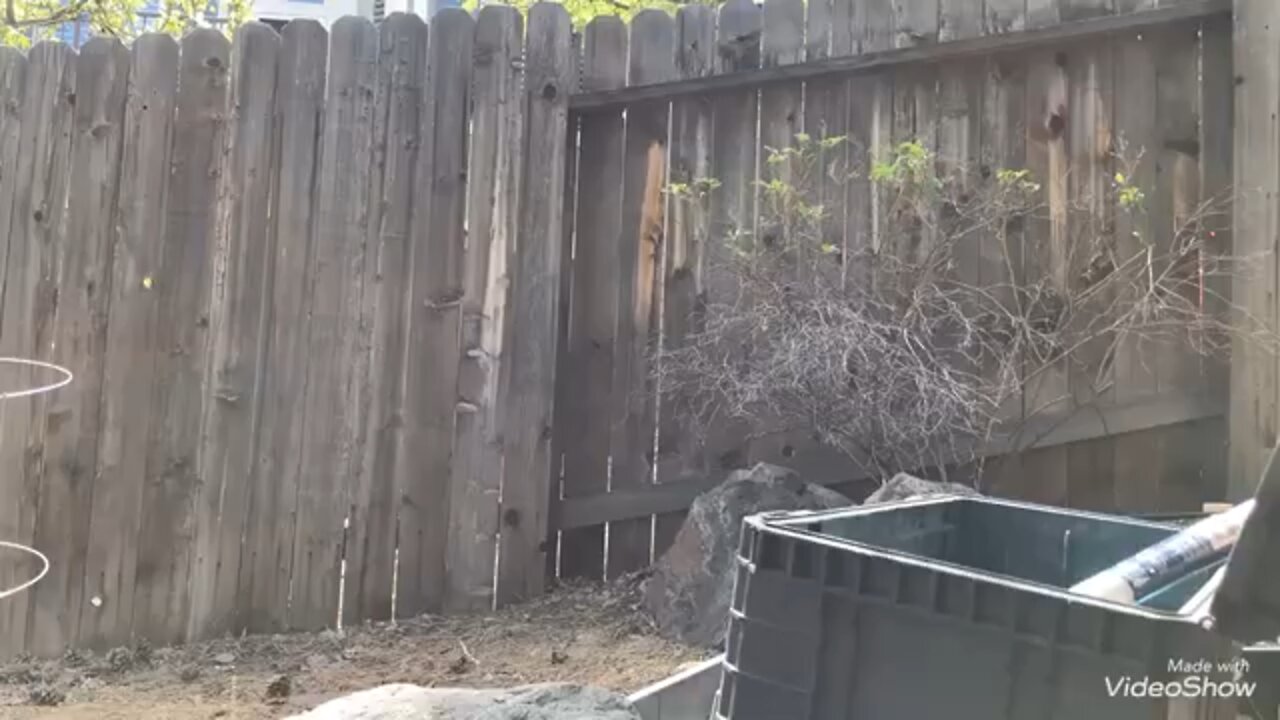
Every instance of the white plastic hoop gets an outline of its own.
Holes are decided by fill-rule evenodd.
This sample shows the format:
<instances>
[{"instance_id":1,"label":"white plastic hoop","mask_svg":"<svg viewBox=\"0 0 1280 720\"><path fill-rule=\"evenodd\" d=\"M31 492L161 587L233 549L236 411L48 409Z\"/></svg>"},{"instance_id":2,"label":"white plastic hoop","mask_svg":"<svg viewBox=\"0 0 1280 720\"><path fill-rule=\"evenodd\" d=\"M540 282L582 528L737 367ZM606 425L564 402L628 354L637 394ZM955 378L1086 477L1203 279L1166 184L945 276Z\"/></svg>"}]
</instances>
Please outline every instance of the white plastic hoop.
<instances>
[{"instance_id":1,"label":"white plastic hoop","mask_svg":"<svg viewBox=\"0 0 1280 720\"><path fill-rule=\"evenodd\" d=\"M73 381L73 373L67 369L52 363L29 359L9 357L0 357L0 365L16 365L39 369L48 370L60 376L58 380L49 384L0 393L0 400L29 397L53 391L64 387Z\"/></svg>"},{"instance_id":2,"label":"white plastic hoop","mask_svg":"<svg viewBox=\"0 0 1280 720\"><path fill-rule=\"evenodd\" d=\"M35 557L42 563L42 570L32 578L17 586L8 589L0 590L0 599L4 599L21 592L36 584L49 572L50 562L44 554L34 548L16 543L0 541L0 548L19 550Z\"/></svg>"},{"instance_id":3,"label":"white plastic hoop","mask_svg":"<svg viewBox=\"0 0 1280 720\"><path fill-rule=\"evenodd\" d=\"M36 396L65 387L73 381L73 372L55 364L37 360L9 357L0 357L0 366L13 365L49 371L59 377L56 381L47 384L6 392L0 392L0 401L4 400ZM51 566L49 558L35 548L22 544L0 540L0 549L15 550L36 558L42 565L41 570L33 577L14 587L0 590L0 599L11 597L33 586L46 576Z\"/></svg>"}]
</instances>

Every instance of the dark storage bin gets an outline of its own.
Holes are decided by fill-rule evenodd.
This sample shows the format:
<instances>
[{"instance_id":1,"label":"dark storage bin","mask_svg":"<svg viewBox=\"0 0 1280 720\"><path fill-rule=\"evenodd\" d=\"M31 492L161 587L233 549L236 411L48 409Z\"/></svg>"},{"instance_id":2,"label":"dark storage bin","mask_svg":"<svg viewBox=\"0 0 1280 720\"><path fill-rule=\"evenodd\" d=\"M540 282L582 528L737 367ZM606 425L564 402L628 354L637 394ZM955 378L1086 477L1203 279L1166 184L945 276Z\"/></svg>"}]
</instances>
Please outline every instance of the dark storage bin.
<instances>
[{"instance_id":1,"label":"dark storage bin","mask_svg":"<svg viewBox=\"0 0 1280 720\"><path fill-rule=\"evenodd\" d=\"M1209 574L1149 600L1149 607L1128 606L1071 595L1065 588L1175 532L1171 525L986 498L942 498L829 512L756 516L744 523L717 715L728 720L1127 720L1235 718L1237 698L1229 697L1234 674L1227 667L1238 655L1234 643L1173 613ZM1200 676L1215 689L1196 698L1110 696L1120 683L1185 681L1189 676ZM1176 663L1198 668L1201 661L1211 666L1207 672L1189 671Z\"/></svg>"}]
</instances>

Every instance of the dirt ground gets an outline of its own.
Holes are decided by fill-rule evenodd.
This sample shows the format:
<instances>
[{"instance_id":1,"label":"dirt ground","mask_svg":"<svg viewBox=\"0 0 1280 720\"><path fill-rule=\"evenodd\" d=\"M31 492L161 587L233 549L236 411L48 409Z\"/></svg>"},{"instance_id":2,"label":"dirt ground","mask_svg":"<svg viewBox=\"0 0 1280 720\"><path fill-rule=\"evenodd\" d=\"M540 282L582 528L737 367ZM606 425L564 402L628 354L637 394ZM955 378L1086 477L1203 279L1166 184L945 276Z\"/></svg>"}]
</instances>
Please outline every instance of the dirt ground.
<instances>
[{"instance_id":1,"label":"dirt ground","mask_svg":"<svg viewBox=\"0 0 1280 720\"><path fill-rule=\"evenodd\" d=\"M388 683L403 682L429 686L499 687L538 682L563 681L597 685L627 694L706 657L706 653L659 639L638 607L633 583L607 587L578 585L561 588L544 599L485 616L423 618L317 634L247 637L166 649L120 648L105 654L70 653L58 661L14 663L0 667L0 718L7 720L251 720L280 718L308 709L333 697Z\"/></svg>"}]
</instances>

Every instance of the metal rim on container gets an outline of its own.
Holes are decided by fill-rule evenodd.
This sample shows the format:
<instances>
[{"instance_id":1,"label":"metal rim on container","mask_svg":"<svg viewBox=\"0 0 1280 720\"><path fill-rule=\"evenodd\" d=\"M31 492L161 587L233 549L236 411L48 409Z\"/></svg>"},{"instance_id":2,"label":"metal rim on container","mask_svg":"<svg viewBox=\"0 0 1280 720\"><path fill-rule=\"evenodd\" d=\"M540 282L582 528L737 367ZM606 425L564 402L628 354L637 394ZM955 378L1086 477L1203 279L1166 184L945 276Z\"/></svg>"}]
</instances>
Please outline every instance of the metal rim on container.
<instances>
[{"instance_id":1,"label":"metal rim on container","mask_svg":"<svg viewBox=\"0 0 1280 720\"><path fill-rule=\"evenodd\" d=\"M64 387L73 381L73 373L69 370L56 364L35 360L11 357L0 357L0 366L7 365L15 365L50 371L58 376L58 380L47 384L5 392L0 392L0 400L29 397L53 391Z\"/></svg>"}]
</instances>

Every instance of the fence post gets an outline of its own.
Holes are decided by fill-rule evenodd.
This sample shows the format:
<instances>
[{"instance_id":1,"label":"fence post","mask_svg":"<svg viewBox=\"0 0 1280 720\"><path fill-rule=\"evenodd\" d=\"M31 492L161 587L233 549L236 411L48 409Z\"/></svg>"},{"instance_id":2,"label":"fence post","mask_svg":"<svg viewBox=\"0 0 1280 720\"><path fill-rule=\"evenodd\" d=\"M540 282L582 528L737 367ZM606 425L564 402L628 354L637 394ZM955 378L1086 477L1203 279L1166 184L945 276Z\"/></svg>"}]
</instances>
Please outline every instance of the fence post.
<instances>
[{"instance_id":1,"label":"fence post","mask_svg":"<svg viewBox=\"0 0 1280 720\"><path fill-rule=\"evenodd\" d=\"M1233 56L1236 69L1234 149L1235 191L1233 218L1234 254L1243 258L1250 272L1234 277L1233 302L1268 329L1275 329L1276 270L1274 257L1280 199L1280 119L1280 5L1271 0L1234 0ZM1232 349L1229 421L1230 445L1228 495L1234 500L1252 495L1263 467L1264 457L1275 444L1277 431L1277 369L1276 360L1237 340Z\"/></svg>"},{"instance_id":2,"label":"fence post","mask_svg":"<svg viewBox=\"0 0 1280 720\"><path fill-rule=\"evenodd\" d=\"M549 501L551 425L554 399L559 287L567 143L568 98L573 76L571 21L562 5L542 2L530 8L526 38L524 98L526 129L520 189L520 220L513 279L511 364L507 381L504 426L504 461L497 598L499 603L536 596L543 589Z\"/></svg>"}]
</instances>

